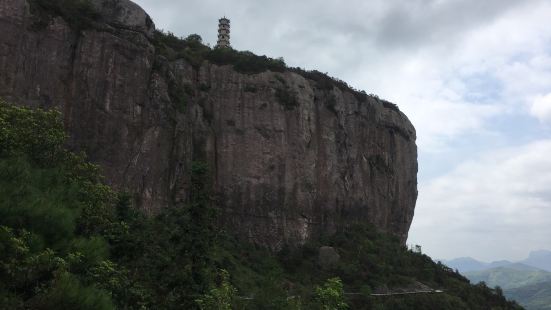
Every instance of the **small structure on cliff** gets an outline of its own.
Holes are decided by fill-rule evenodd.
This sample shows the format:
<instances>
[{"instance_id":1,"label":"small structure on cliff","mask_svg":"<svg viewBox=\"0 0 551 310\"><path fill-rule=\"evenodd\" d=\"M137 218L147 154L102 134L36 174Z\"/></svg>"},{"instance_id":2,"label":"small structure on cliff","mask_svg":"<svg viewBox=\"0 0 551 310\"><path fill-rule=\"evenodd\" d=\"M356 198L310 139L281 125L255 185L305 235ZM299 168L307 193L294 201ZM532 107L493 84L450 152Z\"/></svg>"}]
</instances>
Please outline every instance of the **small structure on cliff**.
<instances>
[{"instance_id":1,"label":"small structure on cliff","mask_svg":"<svg viewBox=\"0 0 551 310\"><path fill-rule=\"evenodd\" d=\"M230 20L225 17L219 19L218 35L218 39L216 47L230 47Z\"/></svg>"}]
</instances>

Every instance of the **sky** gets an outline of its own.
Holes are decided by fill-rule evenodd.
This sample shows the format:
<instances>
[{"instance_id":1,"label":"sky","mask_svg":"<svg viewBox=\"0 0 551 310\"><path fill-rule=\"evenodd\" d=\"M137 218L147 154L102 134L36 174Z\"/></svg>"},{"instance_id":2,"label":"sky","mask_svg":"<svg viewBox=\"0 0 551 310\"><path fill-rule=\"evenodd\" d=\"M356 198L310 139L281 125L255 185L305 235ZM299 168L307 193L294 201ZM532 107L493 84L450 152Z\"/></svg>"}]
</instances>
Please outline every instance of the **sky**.
<instances>
[{"instance_id":1,"label":"sky","mask_svg":"<svg viewBox=\"0 0 551 310\"><path fill-rule=\"evenodd\" d=\"M272 57L283 57L289 66L316 69L346 81L353 86L396 103L416 127L419 156L419 195L408 243L421 245L424 252L434 258L445 259L468 256L484 261L524 259L531 250L551 249L551 31L549 20L551 16L551 0L346 0L230 0L134 0L151 15L157 27L183 37L193 33L201 35L204 41L215 46L218 18L225 16L231 19L231 43L234 48Z\"/></svg>"}]
</instances>

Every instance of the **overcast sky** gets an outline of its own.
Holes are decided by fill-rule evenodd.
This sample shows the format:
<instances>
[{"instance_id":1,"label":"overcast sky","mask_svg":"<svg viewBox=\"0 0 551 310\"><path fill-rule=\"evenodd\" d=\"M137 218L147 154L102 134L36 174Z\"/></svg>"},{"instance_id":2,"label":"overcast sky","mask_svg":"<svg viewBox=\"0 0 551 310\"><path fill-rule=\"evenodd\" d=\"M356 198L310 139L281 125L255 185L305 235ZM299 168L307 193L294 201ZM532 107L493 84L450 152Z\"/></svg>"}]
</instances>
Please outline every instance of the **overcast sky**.
<instances>
[{"instance_id":1,"label":"overcast sky","mask_svg":"<svg viewBox=\"0 0 551 310\"><path fill-rule=\"evenodd\" d=\"M473 257L481 260L522 259L532 250L551 249L551 27L551 0L521 0L338 0L269 0L135 0L151 15L157 26L181 36L197 33L208 43L215 45L218 18L224 15L231 19L231 43L235 49L284 58L288 65L318 70L347 81L353 86L394 102L405 112L417 129L419 153L419 197L408 243L422 245L424 252L435 258Z\"/></svg>"}]
</instances>

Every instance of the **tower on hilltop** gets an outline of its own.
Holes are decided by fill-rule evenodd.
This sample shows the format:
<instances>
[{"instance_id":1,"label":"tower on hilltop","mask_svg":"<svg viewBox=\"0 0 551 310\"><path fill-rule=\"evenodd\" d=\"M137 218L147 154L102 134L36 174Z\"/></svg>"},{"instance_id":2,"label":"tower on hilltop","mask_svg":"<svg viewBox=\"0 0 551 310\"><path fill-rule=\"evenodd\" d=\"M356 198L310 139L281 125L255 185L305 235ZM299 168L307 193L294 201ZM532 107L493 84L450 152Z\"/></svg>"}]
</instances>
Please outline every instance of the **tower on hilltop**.
<instances>
[{"instance_id":1,"label":"tower on hilltop","mask_svg":"<svg viewBox=\"0 0 551 310\"><path fill-rule=\"evenodd\" d=\"M230 47L230 20L225 17L219 19L218 38L217 44L216 47Z\"/></svg>"}]
</instances>

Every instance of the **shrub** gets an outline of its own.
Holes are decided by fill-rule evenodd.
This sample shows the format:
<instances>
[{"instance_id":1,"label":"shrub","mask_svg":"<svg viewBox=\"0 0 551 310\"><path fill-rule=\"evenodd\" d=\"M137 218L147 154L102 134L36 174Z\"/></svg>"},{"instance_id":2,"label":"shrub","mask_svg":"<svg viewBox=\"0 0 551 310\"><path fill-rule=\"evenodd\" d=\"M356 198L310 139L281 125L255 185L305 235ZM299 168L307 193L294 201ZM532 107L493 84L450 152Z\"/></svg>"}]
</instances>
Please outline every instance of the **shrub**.
<instances>
[{"instance_id":1,"label":"shrub","mask_svg":"<svg viewBox=\"0 0 551 310\"><path fill-rule=\"evenodd\" d=\"M210 289L208 293L203 295L199 298L196 301L199 306L200 310L232 310L235 302L237 291L233 285L229 281L229 273L225 270L219 270L219 278L220 276L219 284L215 287Z\"/></svg>"},{"instance_id":2,"label":"shrub","mask_svg":"<svg viewBox=\"0 0 551 310\"><path fill-rule=\"evenodd\" d=\"M330 278L321 286L316 287L316 291L315 298L321 309L326 310L341 310L348 309L348 305L346 303L344 299L344 291L342 281L338 278Z\"/></svg>"},{"instance_id":3,"label":"shrub","mask_svg":"<svg viewBox=\"0 0 551 310\"><path fill-rule=\"evenodd\" d=\"M55 110L47 111L38 109L32 110L4 103L0 99L0 157L13 157L25 155L29 156L32 161L42 166L54 166L65 160L65 150L63 144L66 138L61 119L61 113Z\"/></svg>"}]
</instances>

